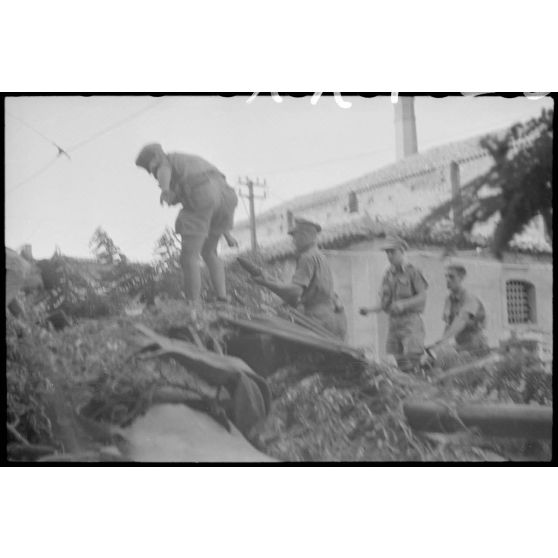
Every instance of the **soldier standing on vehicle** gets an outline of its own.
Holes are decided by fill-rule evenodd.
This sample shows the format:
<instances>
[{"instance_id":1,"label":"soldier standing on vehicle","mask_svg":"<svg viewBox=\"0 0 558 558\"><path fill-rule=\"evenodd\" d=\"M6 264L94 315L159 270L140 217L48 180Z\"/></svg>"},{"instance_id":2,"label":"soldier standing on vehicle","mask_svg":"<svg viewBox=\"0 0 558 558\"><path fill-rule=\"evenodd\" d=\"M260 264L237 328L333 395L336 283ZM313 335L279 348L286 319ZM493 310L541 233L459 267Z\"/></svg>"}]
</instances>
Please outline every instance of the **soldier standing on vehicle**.
<instances>
[{"instance_id":1,"label":"soldier standing on vehicle","mask_svg":"<svg viewBox=\"0 0 558 558\"><path fill-rule=\"evenodd\" d=\"M406 242L397 236L389 235L382 244L391 265L387 270L383 278L381 292L381 301L378 306L361 308L359 313L364 316L370 313L384 311L389 315L389 326L386 344L386 352L393 355L401 371L406 372L412 372L418 369L424 350L425 329L421 315L425 308L428 284L421 271L413 265L405 261Z\"/></svg>"},{"instance_id":2,"label":"soldier standing on vehicle","mask_svg":"<svg viewBox=\"0 0 558 558\"><path fill-rule=\"evenodd\" d=\"M233 225L234 213L238 200L235 192L227 183L224 176L215 166L198 156L182 153L165 153L159 143L144 145L136 160L136 165L143 168L157 179L161 191L160 202L170 205L183 204L175 223L176 232L182 236L181 261L184 277L184 291L187 299L194 302L199 302L201 291L201 274L199 261L200 253L207 265L217 299L223 301L227 301L224 266L217 253L218 241L223 234L230 246L236 241L229 235Z\"/></svg>"}]
</instances>

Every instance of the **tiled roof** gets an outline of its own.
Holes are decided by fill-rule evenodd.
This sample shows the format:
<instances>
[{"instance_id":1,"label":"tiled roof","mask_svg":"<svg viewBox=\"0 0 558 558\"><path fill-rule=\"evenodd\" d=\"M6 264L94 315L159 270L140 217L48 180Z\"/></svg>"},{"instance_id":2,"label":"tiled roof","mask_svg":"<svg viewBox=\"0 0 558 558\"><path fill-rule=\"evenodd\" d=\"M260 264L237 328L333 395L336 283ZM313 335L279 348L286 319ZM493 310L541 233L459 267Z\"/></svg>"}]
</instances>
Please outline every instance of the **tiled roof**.
<instances>
[{"instance_id":1,"label":"tiled roof","mask_svg":"<svg viewBox=\"0 0 558 558\"><path fill-rule=\"evenodd\" d=\"M342 196L351 191L358 193L377 188L408 178L428 173L453 161L461 163L488 156L488 152L480 146L480 141L486 135L480 135L466 140L450 143L421 152L336 186L292 199L268 210L257 217L257 223L261 224L276 215L288 210L303 211ZM248 220L238 222L237 229L248 225ZM506 130L495 132L495 135L503 135Z\"/></svg>"},{"instance_id":2,"label":"tiled roof","mask_svg":"<svg viewBox=\"0 0 558 558\"><path fill-rule=\"evenodd\" d=\"M349 221L330 227L324 228L319 236L318 244L320 248L327 250L341 249L361 241L370 240L381 237L388 233L395 233L406 239L411 248L419 248L439 246L446 248L454 233L450 230L431 233L426 232L419 236L414 228L403 223L397 223L392 221L388 224L371 218L368 214L353 216ZM259 255L265 260L271 262L291 257L296 253L290 236L279 241L260 248ZM522 242L521 238L512 244L510 251L534 254L549 255L553 251L544 239L534 239L528 243ZM475 248L486 249L489 243L487 236L469 235L464 243L463 248L473 249ZM228 254L225 259L232 259L237 255Z\"/></svg>"},{"instance_id":3,"label":"tiled roof","mask_svg":"<svg viewBox=\"0 0 558 558\"><path fill-rule=\"evenodd\" d=\"M302 212L347 195L350 192L360 193L376 189L402 180L427 174L435 170L448 165L452 162L461 164L489 156L489 152L481 146L481 140L489 135L493 137L502 138L510 129L506 128L486 134L478 135L468 139L449 143L420 152L356 178L329 188L294 198L270 209L257 216L256 220L259 225L289 210L295 212ZM518 139L513 143L516 148L525 143L530 142L537 133L536 131L527 138ZM249 227L249 220L243 220L237 224L236 228Z\"/></svg>"},{"instance_id":4,"label":"tiled roof","mask_svg":"<svg viewBox=\"0 0 558 558\"><path fill-rule=\"evenodd\" d=\"M444 145L416 154L334 187L296 198L266 211L257 217L257 223L261 225L289 210L297 215L339 199L345 199L349 192L361 193L422 176L448 166L452 162L462 164L478 160L484 170L490 167L489 152L480 145L486 134ZM379 199L374 201L375 217L381 215L384 223L372 219L366 212L354 214L346 213L336 215L331 225L325 226L320 236L319 245L325 249L341 248L362 240L371 239L388 230L395 232L406 238L412 246L446 246L454 241L453 227L433 233L425 233L417 238L416 225L424 214L443 202L450 192L441 193L435 189L431 191L421 187L420 203L413 197L404 197L398 203ZM516 252L535 254L551 254L553 249L539 229L532 227L514 239L510 249ZM267 244L263 241L260 253L265 259L272 260L281 259L294 253L292 243L288 237L277 241L270 237ZM476 234L469 235L463 247L474 249L486 247L494 228L494 223ZM539 131L535 130L530 132L528 137L523 137L514 141L514 150L532 141ZM382 211L378 209L382 203L396 207L397 211ZM505 129L489 134L493 137L503 137L510 129ZM245 228L248 223L242 222L236 228ZM476 164L469 168L475 169Z\"/></svg>"}]
</instances>

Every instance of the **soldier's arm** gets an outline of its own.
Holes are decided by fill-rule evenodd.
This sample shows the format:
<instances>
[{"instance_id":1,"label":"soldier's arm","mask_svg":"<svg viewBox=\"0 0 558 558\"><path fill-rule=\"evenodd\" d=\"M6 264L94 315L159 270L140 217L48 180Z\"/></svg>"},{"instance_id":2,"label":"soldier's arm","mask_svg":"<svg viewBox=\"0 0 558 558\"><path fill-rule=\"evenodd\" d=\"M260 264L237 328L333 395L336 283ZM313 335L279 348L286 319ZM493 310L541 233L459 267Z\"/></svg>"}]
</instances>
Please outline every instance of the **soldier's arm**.
<instances>
[{"instance_id":1,"label":"soldier's arm","mask_svg":"<svg viewBox=\"0 0 558 558\"><path fill-rule=\"evenodd\" d=\"M472 299L468 299L458 315L454 318L453 322L446 327L443 335L439 342L439 343L443 343L459 335L470 323L477 311L478 303Z\"/></svg>"},{"instance_id":2,"label":"soldier's arm","mask_svg":"<svg viewBox=\"0 0 558 558\"><path fill-rule=\"evenodd\" d=\"M283 283L269 279L264 276L252 278L255 282L269 289L277 295L288 304L292 306L296 306L304 291L302 286L292 283Z\"/></svg>"},{"instance_id":3,"label":"soldier's arm","mask_svg":"<svg viewBox=\"0 0 558 558\"><path fill-rule=\"evenodd\" d=\"M311 283L316 271L316 262L314 257L305 253L299 256L296 268L290 283L278 285L280 289L273 291L290 305L295 306L298 304L305 291Z\"/></svg>"},{"instance_id":4,"label":"soldier's arm","mask_svg":"<svg viewBox=\"0 0 558 558\"><path fill-rule=\"evenodd\" d=\"M451 324L446 328L444 334L438 342L438 344L444 343L454 338L462 332L468 324L470 318L468 314L461 311L455 318Z\"/></svg>"},{"instance_id":5,"label":"soldier's arm","mask_svg":"<svg viewBox=\"0 0 558 558\"><path fill-rule=\"evenodd\" d=\"M391 305L391 298L390 289L388 283L387 274L385 274L382 280L382 285L378 297L379 301L376 305L369 307L359 307L359 314L365 316L369 314L384 312L388 313Z\"/></svg>"},{"instance_id":6,"label":"soldier's arm","mask_svg":"<svg viewBox=\"0 0 558 558\"><path fill-rule=\"evenodd\" d=\"M168 205L175 205L180 203L180 197L178 193L171 189L171 182L172 170L169 164L162 163L157 170L156 175L161 191L160 200L161 206L164 202Z\"/></svg>"},{"instance_id":7,"label":"soldier's arm","mask_svg":"<svg viewBox=\"0 0 558 558\"><path fill-rule=\"evenodd\" d=\"M158 168L156 173L156 177L159 183L159 186L163 192L170 191L170 186L172 171L170 165L163 163Z\"/></svg>"},{"instance_id":8,"label":"soldier's arm","mask_svg":"<svg viewBox=\"0 0 558 558\"><path fill-rule=\"evenodd\" d=\"M359 308L359 313L364 316L374 313L378 313L382 311L383 311L383 309L381 305L375 305L377 306L367 307L363 307Z\"/></svg>"},{"instance_id":9,"label":"soldier's arm","mask_svg":"<svg viewBox=\"0 0 558 558\"><path fill-rule=\"evenodd\" d=\"M426 302L428 283L420 271L415 268L412 275L411 280L414 290L417 293L413 296L405 299L400 299L394 303L395 307L394 309L402 312L405 311L414 310L418 311L423 309Z\"/></svg>"},{"instance_id":10,"label":"soldier's arm","mask_svg":"<svg viewBox=\"0 0 558 558\"><path fill-rule=\"evenodd\" d=\"M426 301L426 290L416 295L405 299L401 299L393 303L392 307L396 305L401 311L418 310L422 309Z\"/></svg>"}]
</instances>

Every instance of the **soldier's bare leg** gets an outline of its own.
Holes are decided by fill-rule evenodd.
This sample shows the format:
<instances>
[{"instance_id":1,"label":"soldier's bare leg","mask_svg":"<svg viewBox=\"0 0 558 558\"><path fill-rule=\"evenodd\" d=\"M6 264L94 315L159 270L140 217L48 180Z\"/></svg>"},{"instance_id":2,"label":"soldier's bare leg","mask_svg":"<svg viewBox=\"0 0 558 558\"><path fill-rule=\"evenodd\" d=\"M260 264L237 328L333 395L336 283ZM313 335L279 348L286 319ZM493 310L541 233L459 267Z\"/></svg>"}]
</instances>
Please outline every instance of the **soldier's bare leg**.
<instances>
[{"instance_id":1,"label":"soldier's bare leg","mask_svg":"<svg viewBox=\"0 0 558 558\"><path fill-rule=\"evenodd\" d=\"M217 251L217 247L220 236L211 235L206 238L201 251L202 256L206 264L207 264L213 286L217 296L220 299L226 299L226 285L224 265L222 261L218 256Z\"/></svg>"},{"instance_id":2,"label":"soldier's bare leg","mask_svg":"<svg viewBox=\"0 0 558 558\"><path fill-rule=\"evenodd\" d=\"M402 331L402 335L401 342L403 350L403 357L400 366L401 370L408 373L416 373L420 368L420 362L421 358L424 353L424 344L425 334L424 325L422 319L419 315L411 315Z\"/></svg>"},{"instance_id":3,"label":"soldier's bare leg","mask_svg":"<svg viewBox=\"0 0 558 558\"><path fill-rule=\"evenodd\" d=\"M182 235L181 265L183 272L184 288L184 292L187 300L197 303L200 299L201 293L201 274L199 258L204 241L203 237L191 235Z\"/></svg>"}]
</instances>

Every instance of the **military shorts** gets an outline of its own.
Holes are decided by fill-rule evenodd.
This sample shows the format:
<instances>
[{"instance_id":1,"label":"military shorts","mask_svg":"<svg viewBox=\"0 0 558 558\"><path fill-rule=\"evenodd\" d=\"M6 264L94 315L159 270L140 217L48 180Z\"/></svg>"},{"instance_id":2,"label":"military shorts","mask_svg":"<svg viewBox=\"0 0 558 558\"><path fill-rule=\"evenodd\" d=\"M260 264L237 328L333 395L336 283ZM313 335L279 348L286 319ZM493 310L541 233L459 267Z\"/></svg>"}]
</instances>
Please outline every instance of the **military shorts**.
<instances>
[{"instance_id":1,"label":"military shorts","mask_svg":"<svg viewBox=\"0 0 558 558\"><path fill-rule=\"evenodd\" d=\"M406 355L422 355L424 351L425 327L421 315L417 313L411 313L398 316L390 316L389 323L388 334L386 344L386 352L395 356Z\"/></svg>"},{"instance_id":2,"label":"military shorts","mask_svg":"<svg viewBox=\"0 0 558 558\"><path fill-rule=\"evenodd\" d=\"M233 229L234 212L238 201L236 193L226 182L223 176L216 174L208 174L206 180L193 186L187 190L183 203L183 207L176 220L175 227L176 232L183 236L192 236L206 238L210 236L217 237Z\"/></svg>"}]
</instances>

